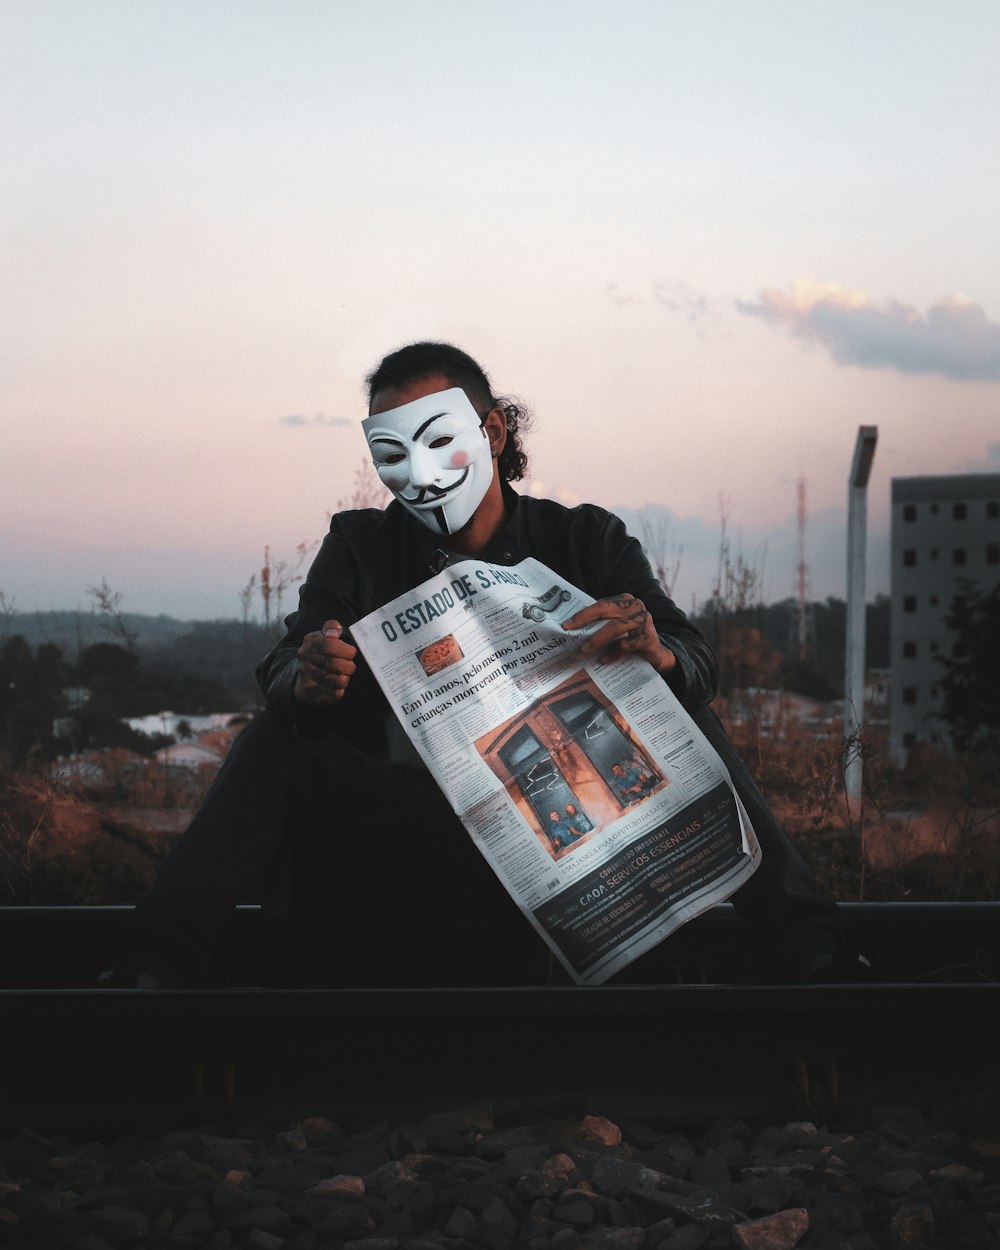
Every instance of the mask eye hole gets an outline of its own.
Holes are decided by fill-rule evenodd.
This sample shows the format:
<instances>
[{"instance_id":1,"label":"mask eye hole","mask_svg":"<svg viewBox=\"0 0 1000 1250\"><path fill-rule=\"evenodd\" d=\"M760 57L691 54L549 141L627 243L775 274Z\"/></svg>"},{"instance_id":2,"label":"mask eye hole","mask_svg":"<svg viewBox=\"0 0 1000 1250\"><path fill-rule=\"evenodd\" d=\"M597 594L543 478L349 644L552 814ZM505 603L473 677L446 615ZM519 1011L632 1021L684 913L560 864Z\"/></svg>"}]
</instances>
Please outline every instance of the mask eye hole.
<instances>
[{"instance_id":1,"label":"mask eye hole","mask_svg":"<svg viewBox=\"0 0 1000 1250\"><path fill-rule=\"evenodd\" d=\"M381 463L387 465L392 465L400 463L405 459L405 455L400 452L391 452L382 457Z\"/></svg>"},{"instance_id":2,"label":"mask eye hole","mask_svg":"<svg viewBox=\"0 0 1000 1250\"><path fill-rule=\"evenodd\" d=\"M451 443L453 440L452 436L440 436L430 442L429 446L433 449L444 447Z\"/></svg>"}]
</instances>

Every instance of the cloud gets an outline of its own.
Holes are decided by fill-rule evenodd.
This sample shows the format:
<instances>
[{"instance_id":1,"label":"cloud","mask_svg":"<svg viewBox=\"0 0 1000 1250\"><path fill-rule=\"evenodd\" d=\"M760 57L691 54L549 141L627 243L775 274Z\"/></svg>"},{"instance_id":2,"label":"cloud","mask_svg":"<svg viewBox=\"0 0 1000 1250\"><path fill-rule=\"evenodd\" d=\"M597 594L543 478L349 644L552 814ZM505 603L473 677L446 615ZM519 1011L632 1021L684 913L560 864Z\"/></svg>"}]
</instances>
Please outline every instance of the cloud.
<instances>
[{"instance_id":1,"label":"cloud","mask_svg":"<svg viewBox=\"0 0 1000 1250\"><path fill-rule=\"evenodd\" d=\"M640 294L624 288L614 281L606 283L602 292L603 296L616 307L625 307L640 304L648 304L651 294L653 301L670 312L681 316L692 326L698 327L704 320L717 317L717 311L710 298L691 289L686 283L676 280L654 280L651 285Z\"/></svg>"},{"instance_id":2,"label":"cloud","mask_svg":"<svg viewBox=\"0 0 1000 1250\"><path fill-rule=\"evenodd\" d=\"M628 292L623 291L616 282L610 281L604 286L603 293L614 305L619 307L637 304L641 302L639 297Z\"/></svg>"},{"instance_id":3,"label":"cloud","mask_svg":"<svg viewBox=\"0 0 1000 1250\"><path fill-rule=\"evenodd\" d=\"M682 315L691 326L697 325L706 318L715 315L708 297L694 292L685 283L678 281L656 281L653 285L653 296L660 305L669 311Z\"/></svg>"},{"instance_id":4,"label":"cloud","mask_svg":"<svg viewBox=\"0 0 1000 1250\"><path fill-rule=\"evenodd\" d=\"M963 471L973 473L993 473L1000 472L1000 441L994 441L988 444L985 455L967 461Z\"/></svg>"},{"instance_id":5,"label":"cloud","mask_svg":"<svg viewBox=\"0 0 1000 1250\"><path fill-rule=\"evenodd\" d=\"M792 335L828 348L836 364L872 368L891 368L905 374L937 373L959 381L1000 381L1000 324L989 322L982 307L957 294L936 302L924 315L911 306L892 300L877 307L865 292L801 279L792 284L791 294L770 288L761 291L758 303L737 301L738 310L789 330Z\"/></svg>"},{"instance_id":6,"label":"cloud","mask_svg":"<svg viewBox=\"0 0 1000 1250\"><path fill-rule=\"evenodd\" d=\"M278 419L279 424L291 427L319 426L336 427L348 426L353 424L348 418L329 416L319 414L309 417L299 414L289 414Z\"/></svg>"}]
</instances>

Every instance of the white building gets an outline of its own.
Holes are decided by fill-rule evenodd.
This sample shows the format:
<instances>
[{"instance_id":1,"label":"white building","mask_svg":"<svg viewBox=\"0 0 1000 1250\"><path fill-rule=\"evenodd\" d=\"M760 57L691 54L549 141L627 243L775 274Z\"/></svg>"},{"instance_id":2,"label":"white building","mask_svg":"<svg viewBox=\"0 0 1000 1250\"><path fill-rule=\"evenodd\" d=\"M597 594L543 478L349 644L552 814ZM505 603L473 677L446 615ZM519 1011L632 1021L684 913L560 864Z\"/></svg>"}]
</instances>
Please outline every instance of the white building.
<instances>
[{"instance_id":1,"label":"white building","mask_svg":"<svg viewBox=\"0 0 1000 1250\"><path fill-rule=\"evenodd\" d=\"M1000 581L1000 473L899 478L892 480L891 557L892 598L891 637L890 750L897 762L903 763L910 747L921 741L949 744L947 727L939 716L941 701L938 684L944 672L939 659L955 655L955 638L945 623L957 598L969 583L988 594Z\"/></svg>"}]
</instances>

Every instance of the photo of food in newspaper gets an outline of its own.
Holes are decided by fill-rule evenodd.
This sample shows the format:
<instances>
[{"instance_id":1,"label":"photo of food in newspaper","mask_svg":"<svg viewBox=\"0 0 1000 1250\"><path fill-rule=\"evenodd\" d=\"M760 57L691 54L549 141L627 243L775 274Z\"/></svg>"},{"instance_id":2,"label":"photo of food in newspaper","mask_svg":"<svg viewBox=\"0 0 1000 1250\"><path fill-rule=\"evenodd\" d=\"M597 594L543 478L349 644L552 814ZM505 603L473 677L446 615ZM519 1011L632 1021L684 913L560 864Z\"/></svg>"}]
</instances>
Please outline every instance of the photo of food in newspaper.
<instances>
[{"instance_id":1,"label":"photo of food in newspaper","mask_svg":"<svg viewBox=\"0 0 1000 1250\"><path fill-rule=\"evenodd\" d=\"M352 631L400 724L473 840L526 919L578 984L601 984L688 920L736 892L761 861L758 841L720 758L657 671L640 657L623 657L611 665L582 650L595 627L567 630L562 625L595 600L534 558L498 567L479 559L461 560L354 624Z\"/></svg>"},{"instance_id":2,"label":"photo of food in newspaper","mask_svg":"<svg viewBox=\"0 0 1000 1250\"><path fill-rule=\"evenodd\" d=\"M585 670L579 670L524 710L475 742L477 751L504 785L508 795L553 859L563 858L587 842L591 835L618 819L625 809L645 800L668 782L646 753L619 711L614 707Z\"/></svg>"},{"instance_id":3,"label":"photo of food in newspaper","mask_svg":"<svg viewBox=\"0 0 1000 1250\"><path fill-rule=\"evenodd\" d=\"M460 644L453 633L448 635L429 644L418 653L418 659L426 675L431 676L464 658Z\"/></svg>"}]
</instances>

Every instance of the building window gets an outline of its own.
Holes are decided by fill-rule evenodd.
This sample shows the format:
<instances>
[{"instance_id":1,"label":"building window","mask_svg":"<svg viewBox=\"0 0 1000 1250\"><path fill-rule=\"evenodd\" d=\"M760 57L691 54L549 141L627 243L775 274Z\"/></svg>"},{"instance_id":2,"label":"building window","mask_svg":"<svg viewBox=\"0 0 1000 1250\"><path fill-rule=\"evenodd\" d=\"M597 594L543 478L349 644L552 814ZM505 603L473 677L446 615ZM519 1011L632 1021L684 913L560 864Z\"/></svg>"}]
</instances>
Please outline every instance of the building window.
<instances>
[{"instance_id":1,"label":"building window","mask_svg":"<svg viewBox=\"0 0 1000 1250\"><path fill-rule=\"evenodd\" d=\"M1000 518L1000 504L996 501L988 501L986 507L986 515L988 519L994 520Z\"/></svg>"},{"instance_id":2,"label":"building window","mask_svg":"<svg viewBox=\"0 0 1000 1250\"><path fill-rule=\"evenodd\" d=\"M929 600L930 606L935 607L938 605L938 595L931 595Z\"/></svg>"},{"instance_id":3,"label":"building window","mask_svg":"<svg viewBox=\"0 0 1000 1250\"><path fill-rule=\"evenodd\" d=\"M965 503L955 503L953 506L953 518L957 520L964 520L967 516L967 507Z\"/></svg>"},{"instance_id":4,"label":"building window","mask_svg":"<svg viewBox=\"0 0 1000 1250\"><path fill-rule=\"evenodd\" d=\"M915 596L905 596L903 600L903 613L915 613L917 609L917 601Z\"/></svg>"},{"instance_id":5,"label":"building window","mask_svg":"<svg viewBox=\"0 0 1000 1250\"><path fill-rule=\"evenodd\" d=\"M908 549L903 552L903 563L904 567L914 567L917 563L917 555L916 551L912 549Z\"/></svg>"},{"instance_id":6,"label":"building window","mask_svg":"<svg viewBox=\"0 0 1000 1250\"><path fill-rule=\"evenodd\" d=\"M904 687L902 691L902 700L904 704L912 705L916 703L916 687Z\"/></svg>"},{"instance_id":7,"label":"building window","mask_svg":"<svg viewBox=\"0 0 1000 1250\"><path fill-rule=\"evenodd\" d=\"M917 651L916 642L912 641L904 641L902 648L903 657L909 659L916 658Z\"/></svg>"},{"instance_id":8,"label":"building window","mask_svg":"<svg viewBox=\"0 0 1000 1250\"><path fill-rule=\"evenodd\" d=\"M931 549L930 554L931 560L937 560L939 556L939 552L938 549Z\"/></svg>"},{"instance_id":9,"label":"building window","mask_svg":"<svg viewBox=\"0 0 1000 1250\"><path fill-rule=\"evenodd\" d=\"M937 515L938 511L938 505L935 503L930 505L930 511L932 515Z\"/></svg>"},{"instance_id":10,"label":"building window","mask_svg":"<svg viewBox=\"0 0 1000 1250\"><path fill-rule=\"evenodd\" d=\"M967 561L967 554L965 549L961 548L957 548L953 550L953 564L957 566L964 566Z\"/></svg>"},{"instance_id":11,"label":"building window","mask_svg":"<svg viewBox=\"0 0 1000 1250\"><path fill-rule=\"evenodd\" d=\"M917 517L917 510L915 505L911 504L908 504L903 506L903 521L910 522L916 521Z\"/></svg>"},{"instance_id":12,"label":"building window","mask_svg":"<svg viewBox=\"0 0 1000 1250\"><path fill-rule=\"evenodd\" d=\"M988 565L996 565L1000 564L1000 545L994 544L990 544L987 548L986 560Z\"/></svg>"},{"instance_id":13,"label":"building window","mask_svg":"<svg viewBox=\"0 0 1000 1250\"><path fill-rule=\"evenodd\" d=\"M929 644L929 650L931 654L936 654L938 650L938 643L932 639Z\"/></svg>"},{"instance_id":14,"label":"building window","mask_svg":"<svg viewBox=\"0 0 1000 1250\"><path fill-rule=\"evenodd\" d=\"M904 748L909 749L915 745L915 735L912 733L905 733L903 736L903 744Z\"/></svg>"}]
</instances>

